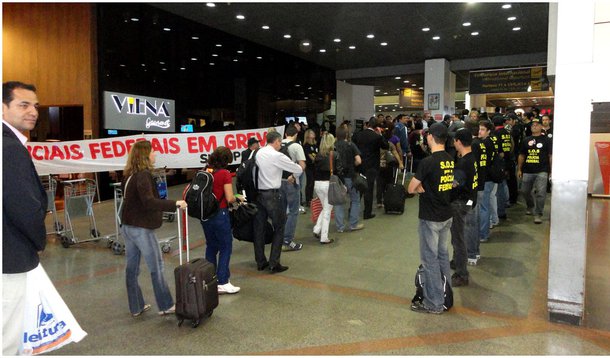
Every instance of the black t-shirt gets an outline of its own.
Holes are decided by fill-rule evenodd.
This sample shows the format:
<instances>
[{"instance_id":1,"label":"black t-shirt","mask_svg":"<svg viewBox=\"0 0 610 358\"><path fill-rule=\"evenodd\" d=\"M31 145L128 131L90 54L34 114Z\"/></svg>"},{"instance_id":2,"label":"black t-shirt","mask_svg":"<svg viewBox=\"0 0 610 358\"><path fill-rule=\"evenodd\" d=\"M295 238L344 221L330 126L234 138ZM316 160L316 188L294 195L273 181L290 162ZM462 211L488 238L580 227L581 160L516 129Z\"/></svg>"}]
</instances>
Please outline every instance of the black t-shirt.
<instances>
[{"instance_id":1,"label":"black t-shirt","mask_svg":"<svg viewBox=\"0 0 610 358\"><path fill-rule=\"evenodd\" d=\"M472 200L472 206L476 205L477 199L478 184L477 161L473 153L471 152L462 157L457 159L454 171L454 181L458 185L451 190L451 200L461 200L465 201Z\"/></svg>"},{"instance_id":2,"label":"black t-shirt","mask_svg":"<svg viewBox=\"0 0 610 358\"><path fill-rule=\"evenodd\" d=\"M496 130L495 135L498 140L499 144L500 152L504 153L504 160L510 158L512 150L513 150L512 145L512 136L505 127L500 127Z\"/></svg>"},{"instance_id":3,"label":"black t-shirt","mask_svg":"<svg viewBox=\"0 0 610 358\"><path fill-rule=\"evenodd\" d=\"M478 138L473 138L472 144L471 146L474 157L477 161L478 167L478 191L483 191L484 187L483 183L485 183L487 175L487 148L483 142Z\"/></svg>"},{"instance_id":4,"label":"black t-shirt","mask_svg":"<svg viewBox=\"0 0 610 358\"><path fill-rule=\"evenodd\" d=\"M532 136L524 138L520 151L520 155L524 155L525 159L522 168L522 173L531 173L550 172L550 165L549 156L552 155L552 140L542 134L538 136Z\"/></svg>"},{"instance_id":5,"label":"black t-shirt","mask_svg":"<svg viewBox=\"0 0 610 358\"><path fill-rule=\"evenodd\" d=\"M419 165L416 173L415 178L421 182L425 192L419 195L419 219L428 221L441 222L448 220L452 217L452 212L449 207L450 203L450 198L454 177L454 159L445 151L437 151L422 160Z\"/></svg>"},{"instance_id":6,"label":"black t-shirt","mask_svg":"<svg viewBox=\"0 0 610 358\"><path fill-rule=\"evenodd\" d=\"M497 148L497 144L495 140L496 138L490 135L482 141L486 149L486 174L485 181L479 181L484 184L486 181L492 181L491 176L489 173L491 169L490 169L494 159L498 152Z\"/></svg>"},{"instance_id":7,"label":"black t-shirt","mask_svg":"<svg viewBox=\"0 0 610 358\"><path fill-rule=\"evenodd\" d=\"M343 166L343 177L353 178L355 174L355 168L354 159L356 155L360 155L360 151L354 143L343 140L335 142L335 150L339 153Z\"/></svg>"},{"instance_id":8,"label":"black t-shirt","mask_svg":"<svg viewBox=\"0 0 610 358\"><path fill-rule=\"evenodd\" d=\"M315 144L310 144L304 143L306 144L303 144L304 153L306 158L306 168L313 168L314 166L314 162L310 158L310 154L314 154L314 158L318 151L318 146Z\"/></svg>"}]
</instances>

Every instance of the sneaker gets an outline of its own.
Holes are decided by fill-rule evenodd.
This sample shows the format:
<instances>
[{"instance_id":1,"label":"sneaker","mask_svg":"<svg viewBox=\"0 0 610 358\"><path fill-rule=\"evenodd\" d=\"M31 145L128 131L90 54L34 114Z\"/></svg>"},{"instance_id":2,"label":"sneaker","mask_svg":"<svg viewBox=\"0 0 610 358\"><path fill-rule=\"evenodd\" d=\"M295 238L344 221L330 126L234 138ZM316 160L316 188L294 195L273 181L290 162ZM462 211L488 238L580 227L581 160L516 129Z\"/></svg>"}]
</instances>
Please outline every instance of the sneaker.
<instances>
[{"instance_id":1,"label":"sneaker","mask_svg":"<svg viewBox=\"0 0 610 358\"><path fill-rule=\"evenodd\" d=\"M415 302L411 304L411 310L417 312L424 313L437 314L441 314L444 312L443 309L436 311L428 308L424 306L424 304L420 302Z\"/></svg>"},{"instance_id":2,"label":"sneaker","mask_svg":"<svg viewBox=\"0 0 610 358\"><path fill-rule=\"evenodd\" d=\"M167 310L158 312L158 315L162 316L167 315L174 314L175 312L175 305L174 305Z\"/></svg>"},{"instance_id":3,"label":"sneaker","mask_svg":"<svg viewBox=\"0 0 610 358\"><path fill-rule=\"evenodd\" d=\"M482 239L480 239L481 244L482 243L487 243L489 241L489 237L486 238Z\"/></svg>"},{"instance_id":4,"label":"sneaker","mask_svg":"<svg viewBox=\"0 0 610 358\"><path fill-rule=\"evenodd\" d=\"M304 206L300 206L299 209L299 213L302 214L306 214L306 210Z\"/></svg>"},{"instance_id":5,"label":"sneaker","mask_svg":"<svg viewBox=\"0 0 610 358\"><path fill-rule=\"evenodd\" d=\"M481 255L479 254L478 254L475 256L477 260L481 259Z\"/></svg>"},{"instance_id":6,"label":"sneaker","mask_svg":"<svg viewBox=\"0 0 610 358\"><path fill-rule=\"evenodd\" d=\"M541 224L542 222L542 217L537 215L536 217L535 215L534 222L536 224Z\"/></svg>"},{"instance_id":7,"label":"sneaker","mask_svg":"<svg viewBox=\"0 0 610 358\"><path fill-rule=\"evenodd\" d=\"M140 312L132 314L133 317L139 317L143 313L151 309L151 305L149 304L145 304L143 308Z\"/></svg>"},{"instance_id":8,"label":"sneaker","mask_svg":"<svg viewBox=\"0 0 610 358\"><path fill-rule=\"evenodd\" d=\"M476 266L478 261L478 259L474 259L468 258L468 265L472 266Z\"/></svg>"},{"instance_id":9,"label":"sneaker","mask_svg":"<svg viewBox=\"0 0 610 358\"><path fill-rule=\"evenodd\" d=\"M301 243L297 243L293 241L292 241L288 244L284 244L282 247L282 251L296 251L301 250L303 246Z\"/></svg>"},{"instance_id":10,"label":"sneaker","mask_svg":"<svg viewBox=\"0 0 610 358\"><path fill-rule=\"evenodd\" d=\"M337 233L344 233L345 230L343 229L337 229Z\"/></svg>"},{"instance_id":11,"label":"sneaker","mask_svg":"<svg viewBox=\"0 0 610 358\"><path fill-rule=\"evenodd\" d=\"M451 286L454 287L466 286L469 284L469 280L468 277L462 277L456 274L453 274L451 278Z\"/></svg>"},{"instance_id":12,"label":"sneaker","mask_svg":"<svg viewBox=\"0 0 610 358\"><path fill-rule=\"evenodd\" d=\"M354 227L350 228L351 231L355 231L362 230L364 228L364 224L360 223L361 224L357 224L356 227Z\"/></svg>"},{"instance_id":13,"label":"sneaker","mask_svg":"<svg viewBox=\"0 0 610 358\"><path fill-rule=\"evenodd\" d=\"M529 216L533 215L533 213L531 209L527 209L526 211L526 215L530 215Z\"/></svg>"},{"instance_id":14,"label":"sneaker","mask_svg":"<svg viewBox=\"0 0 610 358\"><path fill-rule=\"evenodd\" d=\"M218 294L235 294L239 292L240 291L240 287L233 286L229 281L227 284L222 285L218 285Z\"/></svg>"},{"instance_id":15,"label":"sneaker","mask_svg":"<svg viewBox=\"0 0 610 358\"><path fill-rule=\"evenodd\" d=\"M489 228L490 230L494 228L496 226L494 224L490 224Z\"/></svg>"}]
</instances>

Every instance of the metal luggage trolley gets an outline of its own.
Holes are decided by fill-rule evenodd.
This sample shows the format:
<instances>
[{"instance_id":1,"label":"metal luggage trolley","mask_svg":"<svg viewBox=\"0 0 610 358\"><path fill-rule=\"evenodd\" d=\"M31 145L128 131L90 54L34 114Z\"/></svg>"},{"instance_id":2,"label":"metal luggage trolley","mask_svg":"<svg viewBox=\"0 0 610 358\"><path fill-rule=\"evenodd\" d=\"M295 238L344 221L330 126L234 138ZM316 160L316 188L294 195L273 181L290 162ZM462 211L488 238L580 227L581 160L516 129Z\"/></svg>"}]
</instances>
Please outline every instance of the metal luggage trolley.
<instances>
[{"instance_id":1,"label":"metal luggage trolley","mask_svg":"<svg viewBox=\"0 0 610 358\"><path fill-rule=\"evenodd\" d=\"M74 244L92 241L98 241L102 239L96 225L93 209L93 202L97 186L95 180L89 179L78 179L63 181L64 187L64 215L66 226L65 235L61 235L61 242L63 247L67 248ZM72 222L72 218L82 217L83 216L89 216L89 232L90 238L83 240L78 239L74 234L74 230Z\"/></svg>"},{"instance_id":2,"label":"metal luggage trolley","mask_svg":"<svg viewBox=\"0 0 610 358\"><path fill-rule=\"evenodd\" d=\"M39 176L47 196L48 203L47 208L47 212L52 212L53 218L53 231L47 232L47 235L53 234L62 235L64 231L64 226L60 223L58 218L57 211L55 203L55 199L57 187L57 181L50 175Z\"/></svg>"}]
</instances>

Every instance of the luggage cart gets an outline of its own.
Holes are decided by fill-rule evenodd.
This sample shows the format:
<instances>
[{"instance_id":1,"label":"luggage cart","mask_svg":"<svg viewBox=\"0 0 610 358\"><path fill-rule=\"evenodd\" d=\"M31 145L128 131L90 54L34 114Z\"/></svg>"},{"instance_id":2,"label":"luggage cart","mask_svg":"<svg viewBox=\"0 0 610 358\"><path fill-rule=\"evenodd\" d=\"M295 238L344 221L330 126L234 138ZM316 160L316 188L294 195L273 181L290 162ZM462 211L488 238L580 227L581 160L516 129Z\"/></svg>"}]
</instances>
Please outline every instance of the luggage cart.
<instances>
[{"instance_id":1,"label":"luggage cart","mask_svg":"<svg viewBox=\"0 0 610 358\"><path fill-rule=\"evenodd\" d=\"M57 181L50 175L44 175L39 177L46 193L48 203L47 208L47 212L51 212L53 216L53 231L47 232L47 235L53 234L62 235L64 231L64 226L59 221L59 220L55 203L55 199L57 186Z\"/></svg>"},{"instance_id":2,"label":"luggage cart","mask_svg":"<svg viewBox=\"0 0 610 358\"><path fill-rule=\"evenodd\" d=\"M161 199L167 199L168 195L167 177L167 173L165 169L157 171L154 176L156 184L157 190ZM163 219L169 222L173 222L175 220L176 212L163 212Z\"/></svg>"},{"instance_id":3,"label":"luggage cart","mask_svg":"<svg viewBox=\"0 0 610 358\"><path fill-rule=\"evenodd\" d=\"M64 189L64 216L66 229L61 236L62 247L67 248L74 244L92 241L98 241L104 238L108 239L108 237L101 237L96 225L93 209L93 203L97 186L95 180L89 179L78 179L63 181ZM72 219L84 216L89 216L89 239L78 239L74 234L74 229Z\"/></svg>"},{"instance_id":4,"label":"luggage cart","mask_svg":"<svg viewBox=\"0 0 610 358\"><path fill-rule=\"evenodd\" d=\"M119 208L123 200L123 193L121 187L121 183L112 183L111 185L114 189L114 202L115 224L116 231L114 235L112 235L113 239L109 239L108 246L112 250L115 255L121 255L125 253L125 248L124 239L120 233L120 227ZM178 236L172 236L158 241L162 252L165 253L169 253L171 250L171 241L175 240Z\"/></svg>"}]
</instances>

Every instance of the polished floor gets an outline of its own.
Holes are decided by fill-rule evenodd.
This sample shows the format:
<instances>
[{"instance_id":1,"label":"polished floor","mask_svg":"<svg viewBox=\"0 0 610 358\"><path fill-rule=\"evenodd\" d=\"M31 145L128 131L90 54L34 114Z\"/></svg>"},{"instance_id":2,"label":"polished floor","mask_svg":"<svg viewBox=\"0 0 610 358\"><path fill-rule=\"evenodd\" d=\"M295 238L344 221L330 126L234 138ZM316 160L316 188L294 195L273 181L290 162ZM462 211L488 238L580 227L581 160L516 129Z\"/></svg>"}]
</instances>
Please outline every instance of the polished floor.
<instances>
[{"instance_id":1,"label":"polished floor","mask_svg":"<svg viewBox=\"0 0 610 358\"><path fill-rule=\"evenodd\" d=\"M590 199L586 315L583 327L551 323L547 319L546 304L549 234L549 205L542 225L535 225L520 204L508 209L508 219L492 230L490 243L481 244L482 258L477 266L470 266L470 286L454 288L455 307L441 316L411 312L408 305L414 293L414 274L419 263L417 228L417 198L408 199L404 216L386 215L378 208L376 218L364 221L365 230L340 234L331 226L332 245L320 245L313 237L309 213L299 216L296 240L305 244L301 252L283 252L281 261L290 270L276 275L257 271L251 244L234 240L230 282L242 288L240 294L220 296L220 305L211 317L194 330L188 324L178 328L175 317L158 317L148 271L143 262L140 280L144 295L154 309L134 319L128 310L124 276L125 258L107 249L105 240L82 243L65 249L53 235L42 257L43 265L88 336L82 342L64 347L50 355L610 355L610 349L610 272L608 223L609 199ZM93 204L98 226L102 236L115 232L112 201ZM194 219L190 224L192 256L203 256L205 246L201 227ZM164 254L166 279L174 292L173 270L178 264L178 245L173 241L170 253ZM89 230L87 217L74 218L76 236L86 238ZM168 223L157 231L160 238L176 235L176 222ZM176 198L183 187L171 187L169 197Z\"/></svg>"}]
</instances>

